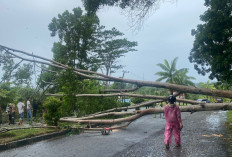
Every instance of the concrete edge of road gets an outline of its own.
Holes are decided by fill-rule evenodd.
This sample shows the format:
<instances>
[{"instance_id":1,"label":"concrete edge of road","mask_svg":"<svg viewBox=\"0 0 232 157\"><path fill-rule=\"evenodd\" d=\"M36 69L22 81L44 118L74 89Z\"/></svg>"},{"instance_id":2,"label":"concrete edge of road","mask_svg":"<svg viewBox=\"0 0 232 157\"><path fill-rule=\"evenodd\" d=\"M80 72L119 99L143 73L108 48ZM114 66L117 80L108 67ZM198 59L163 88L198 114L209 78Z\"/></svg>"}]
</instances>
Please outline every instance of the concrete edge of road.
<instances>
[{"instance_id":1,"label":"concrete edge of road","mask_svg":"<svg viewBox=\"0 0 232 157\"><path fill-rule=\"evenodd\" d=\"M2 151L14 148L23 146L33 143L38 142L44 140L45 140L59 136L61 136L66 134L71 131L69 129L67 130L61 131L59 132L51 133L43 135L35 136L36 137L27 138L20 140L11 142L4 144L0 144L0 151Z\"/></svg>"}]
</instances>

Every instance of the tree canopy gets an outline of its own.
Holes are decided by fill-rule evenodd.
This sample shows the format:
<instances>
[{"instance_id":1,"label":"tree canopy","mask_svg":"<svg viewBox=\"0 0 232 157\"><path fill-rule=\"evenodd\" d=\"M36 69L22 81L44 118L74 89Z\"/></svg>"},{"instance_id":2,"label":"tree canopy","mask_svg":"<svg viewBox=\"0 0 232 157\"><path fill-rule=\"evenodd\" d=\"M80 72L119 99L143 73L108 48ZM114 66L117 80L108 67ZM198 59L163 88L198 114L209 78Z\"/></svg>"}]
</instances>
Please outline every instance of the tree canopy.
<instances>
[{"instance_id":1,"label":"tree canopy","mask_svg":"<svg viewBox=\"0 0 232 157\"><path fill-rule=\"evenodd\" d=\"M118 37L125 35L119 31L115 28L110 29L112 30L105 30L100 32L100 36L98 46L96 50L96 51L98 54L98 59L99 59L101 64L104 68L106 72L106 75L109 76L110 74L115 72L115 70L121 69L123 66L117 63L118 59L123 56L127 53L131 51L136 51L133 47L137 46L137 42L133 42L129 41L125 38L122 39Z\"/></svg>"},{"instance_id":2,"label":"tree canopy","mask_svg":"<svg viewBox=\"0 0 232 157\"><path fill-rule=\"evenodd\" d=\"M145 19L153 10L157 10L159 7L161 3L166 1L168 2L177 1L175 0L131 0L82 0L85 8L90 15L96 13L98 9L99 9L103 6L114 6L122 8L125 12L126 15L130 21L130 24L129 24L132 28L139 29L141 28Z\"/></svg>"},{"instance_id":3,"label":"tree canopy","mask_svg":"<svg viewBox=\"0 0 232 157\"><path fill-rule=\"evenodd\" d=\"M194 67L198 72L200 74L204 75L209 72L209 78L212 79L216 78L219 81L224 81L232 83L232 11L231 13L232 7L232 0L205 0L205 6L209 8L204 14L199 17L203 23L198 25L196 31L194 28L192 31L192 35L196 37L192 49L190 53L189 59L191 63L194 63Z\"/></svg>"},{"instance_id":4,"label":"tree canopy","mask_svg":"<svg viewBox=\"0 0 232 157\"><path fill-rule=\"evenodd\" d=\"M54 43L52 50L54 54L54 60L62 63L74 68L89 69L93 70L94 68L92 54L95 44L95 35L97 34L97 30L99 26L99 20L97 16L93 14L92 16L88 16L84 14L81 8L74 8L72 14L68 11L58 15L58 19L54 17L48 27L51 32L51 36L58 36L61 41Z\"/></svg>"}]
</instances>

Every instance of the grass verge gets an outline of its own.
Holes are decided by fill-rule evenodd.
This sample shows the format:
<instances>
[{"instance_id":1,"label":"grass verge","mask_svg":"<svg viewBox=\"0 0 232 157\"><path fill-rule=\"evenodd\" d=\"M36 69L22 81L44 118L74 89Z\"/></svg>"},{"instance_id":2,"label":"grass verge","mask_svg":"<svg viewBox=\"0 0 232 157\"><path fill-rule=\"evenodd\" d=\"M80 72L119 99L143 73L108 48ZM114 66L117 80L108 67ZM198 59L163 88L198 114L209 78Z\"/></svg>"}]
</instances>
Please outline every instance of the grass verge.
<instances>
[{"instance_id":1,"label":"grass verge","mask_svg":"<svg viewBox=\"0 0 232 157\"><path fill-rule=\"evenodd\" d=\"M36 136L45 134L50 133L56 132L60 131L60 129L52 128L32 128L28 129L24 129L14 130L3 133L0 134L0 144L8 143L10 142L19 140L27 138L34 137Z\"/></svg>"}]
</instances>

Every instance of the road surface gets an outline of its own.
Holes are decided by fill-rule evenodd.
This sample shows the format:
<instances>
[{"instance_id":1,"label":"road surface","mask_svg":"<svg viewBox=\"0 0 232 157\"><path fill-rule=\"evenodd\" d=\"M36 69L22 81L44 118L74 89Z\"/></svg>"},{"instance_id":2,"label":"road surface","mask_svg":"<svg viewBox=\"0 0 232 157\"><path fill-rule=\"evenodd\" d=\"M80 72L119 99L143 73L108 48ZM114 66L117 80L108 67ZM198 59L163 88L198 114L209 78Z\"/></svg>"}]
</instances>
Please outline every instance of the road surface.
<instances>
[{"instance_id":1,"label":"road surface","mask_svg":"<svg viewBox=\"0 0 232 157\"><path fill-rule=\"evenodd\" d=\"M74 135L64 136L56 138L35 143L31 145L21 147L0 152L0 157L9 157L13 156L18 157L38 156L59 157L111 157L109 156L118 157L129 157L127 156L136 157L150 157L155 156L159 157L164 156L182 156L184 157L189 156L193 157L218 156L227 156L232 155L228 153L229 148L228 143L226 140L226 132L224 124L225 120L226 120L225 111L213 112L197 112L192 114L188 113L182 113L182 116L184 128L181 132L182 142L182 147L178 148L174 147L174 139L172 140L172 144L169 150L166 150L163 144L163 135L165 124L165 119L158 114L155 119L154 115L150 115L144 116L132 123L125 129L118 130L111 132L111 135L101 135L100 132L88 132L78 135Z\"/></svg>"}]
</instances>

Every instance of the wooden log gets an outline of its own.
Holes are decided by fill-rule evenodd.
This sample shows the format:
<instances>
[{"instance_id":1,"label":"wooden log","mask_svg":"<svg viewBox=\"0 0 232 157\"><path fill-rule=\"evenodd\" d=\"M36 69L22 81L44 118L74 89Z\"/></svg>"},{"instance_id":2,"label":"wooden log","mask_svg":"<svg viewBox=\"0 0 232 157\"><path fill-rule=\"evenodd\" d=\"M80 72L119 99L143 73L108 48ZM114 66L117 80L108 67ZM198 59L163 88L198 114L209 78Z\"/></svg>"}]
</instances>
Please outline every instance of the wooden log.
<instances>
[{"instance_id":1,"label":"wooden log","mask_svg":"<svg viewBox=\"0 0 232 157\"><path fill-rule=\"evenodd\" d=\"M130 89L105 89L100 92L132 92L137 90L138 89L140 88L138 87Z\"/></svg>"},{"instance_id":2,"label":"wooden log","mask_svg":"<svg viewBox=\"0 0 232 157\"><path fill-rule=\"evenodd\" d=\"M138 110L136 115L133 115L129 117L124 118L101 120L103 119L87 120L78 120L73 118L71 119L62 119L61 117L60 121L65 122L71 122L82 123L86 123L109 124L115 124L124 122L133 121L141 117L142 116L149 114L159 113L163 113L164 111L164 107L159 107L161 108L152 108L144 110L139 111ZM208 104L199 105L185 106L180 106L181 113L182 112L190 112L205 111L224 110L232 110L232 103L210 103Z\"/></svg>"},{"instance_id":3,"label":"wooden log","mask_svg":"<svg viewBox=\"0 0 232 157\"><path fill-rule=\"evenodd\" d=\"M70 119L81 120L90 119L102 117L111 116L117 116L130 115L134 115L138 112L134 111L130 111L132 112L113 112L98 114L90 116L77 118L75 117L64 117L61 119Z\"/></svg>"},{"instance_id":4,"label":"wooden log","mask_svg":"<svg viewBox=\"0 0 232 157\"><path fill-rule=\"evenodd\" d=\"M177 91L184 93L200 94L204 95L215 96L221 97L232 98L232 91L217 90L202 88L198 88L190 86L179 85L167 83L158 82L144 81L128 79L118 78L110 76L105 75L100 73L76 68L75 70L74 68L74 72L79 75L89 79L93 79L107 81L112 81L128 83L134 84L140 87L145 86L155 87L160 88L164 88ZM46 58L34 55L18 50L10 48L0 45L0 49L1 48L7 52L5 53L9 53L15 56L16 57L32 62L36 62L53 66L58 67L63 69L67 69L69 68L68 66ZM19 52L33 57L42 59L51 62L56 64L50 64L46 62L42 63L41 61L27 59L17 55L11 52L8 51L10 50L14 52ZM97 77L90 75L86 75L88 74L93 74L102 77ZM85 73L87 74L82 74Z\"/></svg>"},{"instance_id":5,"label":"wooden log","mask_svg":"<svg viewBox=\"0 0 232 157\"><path fill-rule=\"evenodd\" d=\"M133 94L129 93L116 93L114 94L78 94L74 96L79 97L110 97L123 96L136 97L150 99L161 99L165 101L167 101L167 97L166 96L162 96L146 95ZM178 97L176 101L179 102L187 103L192 104L201 104L200 102L192 100L184 99L178 99ZM44 95L49 96L54 96L61 97L65 95L63 94L50 94L48 93Z\"/></svg>"}]
</instances>

